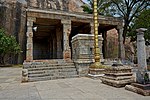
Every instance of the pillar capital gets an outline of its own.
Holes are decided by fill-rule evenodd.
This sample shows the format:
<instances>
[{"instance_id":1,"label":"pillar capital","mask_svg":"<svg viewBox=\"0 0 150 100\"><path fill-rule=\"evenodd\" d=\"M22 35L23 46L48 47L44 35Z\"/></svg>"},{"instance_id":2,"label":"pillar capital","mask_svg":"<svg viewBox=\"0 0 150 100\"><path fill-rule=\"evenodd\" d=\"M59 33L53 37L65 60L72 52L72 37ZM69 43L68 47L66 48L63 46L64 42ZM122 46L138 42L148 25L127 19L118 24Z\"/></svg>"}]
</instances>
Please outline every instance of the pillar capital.
<instances>
[{"instance_id":1,"label":"pillar capital","mask_svg":"<svg viewBox=\"0 0 150 100\"><path fill-rule=\"evenodd\" d=\"M144 32L148 30L145 28L138 28L140 29L136 29L137 33L137 35L144 35Z\"/></svg>"},{"instance_id":2,"label":"pillar capital","mask_svg":"<svg viewBox=\"0 0 150 100\"><path fill-rule=\"evenodd\" d=\"M36 22L36 18L34 17L27 17L27 25L28 27L32 27L33 26L33 22Z\"/></svg>"},{"instance_id":3,"label":"pillar capital","mask_svg":"<svg viewBox=\"0 0 150 100\"><path fill-rule=\"evenodd\" d=\"M71 26L71 20L66 19L62 19L61 22L63 24L70 24Z\"/></svg>"},{"instance_id":4,"label":"pillar capital","mask_svg":"<svg viewBox=\"0 0 150 100\"><path fill-rule=\"evenodd\" d=\"M27 17L27 21L36 22L36 17Z\"/></svg>"}]
</instances>

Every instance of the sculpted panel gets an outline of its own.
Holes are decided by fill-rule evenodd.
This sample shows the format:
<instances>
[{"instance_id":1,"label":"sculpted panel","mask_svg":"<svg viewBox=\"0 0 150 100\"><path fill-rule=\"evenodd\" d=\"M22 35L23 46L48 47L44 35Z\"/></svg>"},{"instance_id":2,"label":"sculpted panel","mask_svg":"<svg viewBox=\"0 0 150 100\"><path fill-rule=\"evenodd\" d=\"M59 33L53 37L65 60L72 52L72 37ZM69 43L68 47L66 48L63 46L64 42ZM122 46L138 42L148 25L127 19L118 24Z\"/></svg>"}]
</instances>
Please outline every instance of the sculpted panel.
<instances>
[{"instance_id":1,"label":"sculpted panel","mask_svg":"<svg viewBox=\"0 0 150 100\"><path fill-rule=\"evenodd\" d=\"M67 11L82 12L81 4L82 5L83 4L82 0L26 0L27 2L27 4L29 8L44 9L46 10L47 9L62 10Z\"/></svg>"}]
</instances>

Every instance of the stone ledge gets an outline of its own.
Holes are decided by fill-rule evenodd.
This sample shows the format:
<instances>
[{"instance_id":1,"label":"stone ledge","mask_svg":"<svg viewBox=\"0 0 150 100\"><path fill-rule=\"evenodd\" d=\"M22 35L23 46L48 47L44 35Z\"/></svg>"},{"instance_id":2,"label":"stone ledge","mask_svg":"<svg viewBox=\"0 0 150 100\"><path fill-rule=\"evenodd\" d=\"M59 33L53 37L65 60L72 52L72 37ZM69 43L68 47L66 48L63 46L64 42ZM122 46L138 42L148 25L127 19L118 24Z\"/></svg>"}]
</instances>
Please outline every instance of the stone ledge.
<instances>
[{"instance_id":1,"label":"stone ledge","mask_svg":"<svg viewBox=\"0 0 150 100\"><path fill-rule=\"evenodd\" d=\"M131 85L127 85L126 84L125 89L139 94L146 96L150 96L150 90L145 90Z\"/></svg>"},{"instance_id":2,"label":"stone ledge","mask_svg":"<svg viewBox=\"0 0 150 100\"><path fill-rule=\"evenodd\" d=\"M131 79L134 77L130 76L119 76L115 77L111 76L105 76L107 75L103 76L103 78L113 80L118 81L122 80Z\"/></svg>"},{"instance_id":3,"label":"stone ledge","mask_svg":"<svg viewBox=\"0 0 150 100\"><path fill-rule=\"evenodd\" d=\"M89 74L96 75L104 74L105 73L105 69L101 69L91 68L89 70Z\"/></svg>"},{"instance_id":4,"label":"stone ledge","mask_svg":"<svg viewBox=\"0 0 150 100\"><path fill-rule=\"evenodd\" d=\"M94 79L99 79L103 76L105 75L103 74L96 75L90 74L89 73L87 77Z\"/></svg>"},{"instance_id":5,"label":"stone ledge","mask_svg":"<svg viewBox=\"0 0 150 100\"><path fill-rule=\"evenodd\" d=\"M105 73L105 75L110 75L115 77L116 76L130 76L128 75L132 76L132 73L128 73L130 72L126 73Z\"/></svg>"},{"instance_id":6,"label":"stone ledge","mask_svg":"<svg viewBox=\"0 0 150 100\"><path fill-rule=\"evenodd\" d=\"M134 82L134 80L132 79L118 80L112 80L101 77L101 79L102 83L112 86L113 86L118 88L123 87L128 84Z\"/></svg>"}]
</instances>

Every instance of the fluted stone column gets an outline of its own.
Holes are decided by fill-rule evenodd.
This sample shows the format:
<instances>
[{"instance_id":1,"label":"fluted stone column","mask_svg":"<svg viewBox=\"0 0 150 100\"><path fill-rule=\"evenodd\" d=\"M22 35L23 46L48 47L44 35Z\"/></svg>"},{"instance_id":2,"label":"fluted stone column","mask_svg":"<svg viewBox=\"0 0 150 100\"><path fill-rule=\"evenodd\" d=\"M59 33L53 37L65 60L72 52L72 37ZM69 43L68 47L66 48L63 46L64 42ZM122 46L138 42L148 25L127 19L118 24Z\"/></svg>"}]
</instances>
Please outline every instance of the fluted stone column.
<instances>
[{"instance_id":1,"label":"fluted stone column","mask_svg":"<svg viewBox=\"0 0 150 100\"><path fill-rule=\"evenodd\" d=\"M33 22L37 19L36 18L28 17L27 20L27 30L26 34L27 38L26 51L26 61L29 62L33 60L33 28L32 30L33 26Z\"/></svg>"},{"instance_id":2,"label":"fluted stone column","mask_svg":"<svg viewBox=\"0 0 150 100\"><path fill-rule=\"evenodd\" d=\"M119 47L118 54L118 58L121 59L125 59L125 50L123 42L123 27L119 26L117 27L118 33L118 43L119 41L118 49Z\"/></svg>"},{"instance_id":3,"label":"fluted stone column","mask_svg":"<svg viewBox=\"0 0 150 100\"><path fill-rule=\"evenodd\" d=\"M69 37L71 30L71 20L61 20L61 22L63 25L63 59L68 61L71 60L71 52L69 44Z\"/></svg>"}]
</instances>

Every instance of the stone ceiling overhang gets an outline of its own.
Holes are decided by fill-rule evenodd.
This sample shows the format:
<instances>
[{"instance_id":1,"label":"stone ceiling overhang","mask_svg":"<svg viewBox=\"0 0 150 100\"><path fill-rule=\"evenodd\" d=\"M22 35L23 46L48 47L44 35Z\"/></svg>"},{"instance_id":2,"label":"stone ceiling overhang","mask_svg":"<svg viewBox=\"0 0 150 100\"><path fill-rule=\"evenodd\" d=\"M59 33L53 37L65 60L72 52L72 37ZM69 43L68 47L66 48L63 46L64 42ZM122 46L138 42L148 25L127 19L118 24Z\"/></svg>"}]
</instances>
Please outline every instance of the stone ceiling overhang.
<instances>
[{"instance_id":1,"label":"stone ceiling overhang","mask_svg":"<svg viewBox=\"0 0 150 100\"><path fill-rule=\"evenodd\" d=\"M93 15L91 14L81 13L73 12L69 12L54 10L48 10L50 11L44 10L30 9L26 9L27 13L27 17L43 18L57 19L61 20L62 19L67 19L73 21L83 22L90 23L93 21ZM110 17L98 16L99 23L100 25L109 26L109 25L112 26L119 26L119 27L123 26L123 20L120 18Z\"/></svg>"}]
</instances>

